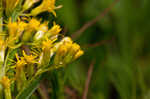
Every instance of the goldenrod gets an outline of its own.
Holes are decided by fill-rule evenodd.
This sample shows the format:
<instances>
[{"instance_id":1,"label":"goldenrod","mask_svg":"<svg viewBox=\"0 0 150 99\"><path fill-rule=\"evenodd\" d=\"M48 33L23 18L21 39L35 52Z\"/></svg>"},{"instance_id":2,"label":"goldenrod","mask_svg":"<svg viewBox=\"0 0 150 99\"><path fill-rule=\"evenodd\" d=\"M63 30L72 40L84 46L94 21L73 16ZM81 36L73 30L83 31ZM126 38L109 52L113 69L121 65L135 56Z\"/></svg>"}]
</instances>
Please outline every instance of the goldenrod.
<instances>
[{"instance_id":1,"label":"goldenrod","mask_svg":"<svg viewBox=\"0 0 150 99\"><path fill-rule=\"evenodd\" d=\"M19 69L26 65L27 63L22 56L20 59L17 53L16 55L16 59L17 59L16 65L16 69Z\"/></svg>"},{"instance_id":2,"label":"goldenrod","mask_svg":"<svg viewBox=\"0 0 150 99\"><path fill-rule=\"evenodd\" d=\"M83 55L85 53L81 50L80 50L75 54L74 59L76 59Z\"/></svg>"},{"instance_id":3,"label":"goldenrod","mask_svg":"<svg viewBox=\"0 0 150 99\"><path fill-rule=\"evenodd\" d=\"M25 0L25 2L23 6L23 11L29 9L31 7L32 7L33 4L39 1L40 0Z\"/></svg>"},{"instance_id":4,"label":"goldenrod","mask_svg":"<svg viewBox=\"0 0 150 99\"><path fill-rule=\"evenodd\" d=\"M46 40L42 42L42 50L45 51L45 50L48 51L51 49L53 41L49 39L46 39Z\"/></svg>"},{"instance_id":5,"label":"goldenrod","mask_svg":"<svg viewBox=\"0 0 150 99\"><path fill-rule=\"evenodd\" d=\"M9 33L9 37L15 37L18 29L18 25L17 22L12 22L12 21L10 17L8 24L7 25Z\"/></svg>"},{"instance_id":6,"label":"goldenrod","mask_svg":"<svg viewBox=\"0 0 150 99\"><path fill-rule=\"evenodd\" d=\"M34 37L34 40L37 41L43 38L45 33L48 31L48 24L49 23L45 22L44 23L40 25L37 31L37 32Z\"/></svg>"},{"instance_id":7,"label":"goldenrod","mask_svg":"<svg viewBox=\"0 0 150 99\"><path fill-rule=\"evenodd\" d=\"M23 56L26 62L29 63L37 63L36 58L36 56L31 55L27 55L23 49Z\"/></svg>"},{"instance_id":8,"label":"goldenrod","mask_svg":"<svg viewBox=\"0 0 150 99\"><path fill-rule=\"evenodd\" d=\"M37 31L40 25L40 21L36 20L38 19L32 18L27 25L24 33L22 39L23 42L25 42L29 41L32 37L35 31Z\"/></svg>"},{"instance_id":9,"label":"goldenrod","mask_svg":"<svg viewBox=\"0 0 150 99\"><path fill-rule=\"evenodd\" d=\"M36 7L30 10L32 11L25 11L40 0L24 0L22 3L22 0L5 0L6 8L4 8L4 13L6 13L6 17L3 18L9 21L3 22L7 24L5 25L1 25L5 28L0 32L7 34L5 36L1 37L0 38L0 67L3 67L2 70L8 77L5 76L2 78L3 82L1 82L4 87L5 88L9 88L5 93L9 92L10 93L11 91L9 78L7 78L11 76L6 73L8 67L8 70L13 69L13 76L16 81L15 80L15 85L16 85L19 92L26 83L28 80L32 79L33 75L37 73L36 70L41 72L45 72L47 69L49 70L51 64L52 69L54 64L57 67L61 67L76 59L85 53L83 52L78 44L73 42L71 38L67 37L59 38L60 33L62 29L59 25L54 22L52 27L50 28L48 27L48 23L47 21L42 23L40 19L39 21L35 16L43 12L47 11L54 14L55 17L57 15L56 14L54 10L58 8L59 7L55 7L55 0L42 0L41 4L38 5L40 6L34 6ZM10 57L14 55L16 55L16 59L15 66L13 63L9 62L9 58L14 61L14 57ZM10 68L8 65L14 65L15 68ZM32 50L33 51L39 54L37 55L32 54ZM27 50L31 53L29 54L28 54L23 50ZM37 65L38 62L38 69L37 67L35 71L35 66ZM19 52L20 57L19 57L17 52ZM11 96L11 94L7 95L5 96ZM27 12L29 16L26 15ZM14 12L11 11L14 10ZM17 7L15 6L18 5ZM13 9L16 8L15 10Z\"/></svg>"},{"instance_id":10,"label":"goldenrod","mask_svg":"<svg viewBox=\"0 0 150 99\"><path fill-rule=\"evenodd\" d=\"M31 11L31 15L35 16L36 15L42 12L49 11L47 12L52 12L56 17L56 14L54 10L55 8L55 0L43 0L43 1L39 6L35 8Z\"/></svg>"},{"instance_id":11,"label":"goldenrod","mask_svg":"<svg viewBox=\"0 0 150 99\"><path fill-rule=\"evenodd\" d=\"M31 30L29 29L33 30L37 30L38 29L40 25L40 21L36 20L38 19L32 18L29 22L27 28L27 29Z\"/></svg>"},{"instance_id":12,"label":"goldenrod","mask_svg":"<svg viewBox=\"0 0 150 99\"><path fill-rule=\"evenodd\" d=\"M62 29L61 29L59 25L54 22L54 25L53 26L48 32L49 35L52 36L59 34Z\"/></svg>"}]
</instances>

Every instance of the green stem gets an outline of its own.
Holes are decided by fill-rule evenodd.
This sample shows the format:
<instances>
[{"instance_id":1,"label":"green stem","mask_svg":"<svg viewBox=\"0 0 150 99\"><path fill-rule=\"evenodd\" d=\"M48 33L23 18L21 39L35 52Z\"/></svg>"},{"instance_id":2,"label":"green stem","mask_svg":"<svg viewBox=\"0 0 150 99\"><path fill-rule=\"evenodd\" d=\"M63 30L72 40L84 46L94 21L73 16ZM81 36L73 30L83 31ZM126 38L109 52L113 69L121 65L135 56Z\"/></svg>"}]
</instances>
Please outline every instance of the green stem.
<instances>
[{"instance_id":1,"label":"green stem","mask_svg":"<svg viewBox=\"0 0 150 99\"><path fill-rule=\"evenodd\" d=\"M9 48L4 62L3 71L3 75L4 77L5 73L7 67L7 63L9 58L9 56L12 50L10 49Z\"/></svg>"},{"instance_id":2,"label":"green stem","mask_svg":"<svg viewBox=\"0 0 150 99\"><path fill-rule=\"evenodd\" d=\"M2 0L0 0L0 24L4 23L3 22L3 15L2 4ZM4 26L0 25L0 33L4 32L3 31L3 27ZM4 62L0 62L0 71L2 69L3 63Z\"/></svg>"},{"instance_id":3,"label":"green stem","mask_svg":"<svg viewBox=\"0 0 150 99\"><path fill-rule=\"evenodd\" d=\"M3 22L3 11L2 2L4 1L0 0L0 24L4 23ZM3 89L1 84L0 87L0 99L3 99ZM1 75L2 72L3 62L0 62L0 80L2 77L2 73ZM3 31L3 27L4 26L0 25L0 33L4 32Z\"/></svg>"},{"instance_id":4,"label":"green stem","mask_svg":"<svg viewBox=\"0 0 150 99\"><path fill-rule=\"evenodd\" d=\"M52 73L52 81L51 79L52 84L53 94L52 95L52 99L65 99L64 92L64 75L63 74L64 72L60 70L61 71L54 70Z\"/></svg>"}]
</instances>

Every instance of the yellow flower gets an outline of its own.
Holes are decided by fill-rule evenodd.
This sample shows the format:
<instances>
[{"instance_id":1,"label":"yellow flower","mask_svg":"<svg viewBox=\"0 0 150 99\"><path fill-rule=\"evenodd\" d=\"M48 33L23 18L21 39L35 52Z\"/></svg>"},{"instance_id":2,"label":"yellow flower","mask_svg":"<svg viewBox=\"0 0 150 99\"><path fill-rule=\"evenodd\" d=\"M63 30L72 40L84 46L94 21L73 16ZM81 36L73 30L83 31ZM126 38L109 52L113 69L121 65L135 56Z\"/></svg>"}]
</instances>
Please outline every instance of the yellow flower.
<instances>
[{"instance_id":1,"label":"yellow flower","mask_svg":"<svg viewBox=\"0 0 150 99\"><path fill-rule=\"evenodd\" d=\"M6 47L5 41L1 38L3 37L0 37L0 50L4 48L5 47Z\"/></svg>"},{"instance_id":2,"label":"yellow flower","mask_svg":"<svg viewBox=\"0 0 150 99\"><path fill-rule=\"evenodd\" d=\"M31 15L35 16L36 15L42 12L46 11L51 12L56 16L56 14L54 10L55 8L55 0L43 0L43 2L37 7L31 11Z\"/></svg>"},{"instance_id":3,"label":"yellow flower","mask_svg":"<svg viewBox=\"0 0 150 99\"><path fill-rule=\"evenodd\" d=\"M16 54L16 58L17 60L16 65L16 69L20 69L21 68L27 64L23 57L20 58L20 60L18 54Z\"/></svg>"},{"instance_id":4,"label":"yellow flower","mask_svg":"<svg viewBox=\"0 0 150 99\"><path fill-rule=\"evenodd\" d=\"M8 24L7 25L9 33L9 36L12 37L16 37L21 35L21 32L23 32L27 25L28 24L22 21L20 21L20 18L18 22L10 22L12 21L10 17Z\"/></svg>"},{"instance_id":5,"label":"yellow flower","mask_svg":"<svg viewBox=\"0 0 150 99\"><path fill-rule=\"evenodd\" d=\"M31 30L37 30L39 28L40 22L41 21L36 20L38 19L33 18L29 21L28 25L28 29Z\"/></svg>"},{"instance_id":6,"label":"yellow flower","mask_svg":"<svg viewBox=\"0 0 150 99\"><path fill-rule=\"evenodd\" d=\"M19 21L18 24L18 31L16 32L22 33L25 29L27 27L27 23L23 22L24 21Z\"/></svg>"},{"instance_id":7,"label":"yellow flower","mask_svg":"<svg viewBox=\"0 0 150 99\"><path fill-rule=\"evenodd\" d=\"M39 1L40 0L26 0L23 6L23 10L26 10L30 8L30 6L31 8L33 4Z\"/></svg>"},{"instance_id":8,"label":"yellow flower","mask_svg":"<svg viewBox=\"0 0 150 99\"><path fill-rule=\"evenodd\" d=\"M71 43L72 45L73 42L71 38L70 37L66 37L64 38L63 38L61 42L66 43Z\"/></svg>"},{"instance_id":9,"label":"yellow flower","mask_svg":"<svg viewBox=\"0 0 150 99\"><path fill-rule=\"evenodd\" d=\"M26 51L23 51L23 55L26 62L31 63L37 63L36 59L35 61L36 56L30 55L28 55L24 52Z\"/></svg>"},{"instance_id":10,"label":"yellow flower","mask_svg":"<svg viewBox=\"0 0 150 99\"><path fill-rule=\"evenodd\" d=\"M37 29L38 31L38 29L40 25L40 21L36 20L38 19L32 18L27 25L24 33L22 37L22 41L25 42L29 41L32 37L33 35L33 31L34 33Z\"/></svg>"},{"instance_id":11,"label":"yellow flower","mask_svg":"<svg viewBox=\"0 0 150 99\"><path fill-rule=\"evenodd\" d=\"M3 76L0 82L2 83L3 87L7 89L10 88L10 80L7 76Z\"/></svg>"},{"instance_id":12,"label":"yellow flower","mask_svg":"<svg viewBox=\"0 0 150 99\"><path fill-rule=\"evenodd\" d=\"M75 54L76 52L80 50L80 46L78 44L74 43L73 42L70 52L71 54Z\"/></svg>"},{"instance_id":13,"label":"yellow flower","mask_svg":"<svg viewBox=\"0 0 150 99\"><path fill-rule=\"evenodd\" d=\"M8 34L7 42L8 46L13 48L15 46L16 40L18 40L21 35L25 29L27 25L28 24L22 21L18 20L18 22L12 22L11 18L10 17L8 24L7 23L8 31L9 36Z\"/></svg>"},{"instance_id":14,"label":"yellow flower","mask_svg":"<svg viewBox=\"0 0 150 99\"><path fill-rule=\"evenodd\" d=\"M36 35L35 33L34 39L35 41L40 40L44 35L46 31L47 33L48 29L48 23L46 22L42 24L41 24L38 29Z\"/></svg>"},{"instance_id":15,"label":"yellow flower","mask_svg":"<svg viewBox=\"0 0 150 99\"><path fill-rule=\"evenodd\" d=\"M46 41L43 41L42 44L42 49L47 51L51 49L53 41L48 39L47 37Z\"/></svg>"},{"instance_id":16,"label":"yellow flower","mask_svg":"<svg viewBox=\"0 0 150 99\"><path fill-rule=\"evenodd\" d=\"M66 55L66 54L68 50L66 46L62 45L61 45L58 50L59 57Z\"/></svg>"},{"instance_id":17,"label":"yellow flower","mask_svg":"<svg viewBox=\"0 0 150 99\"><path fill-rule=\"evenodd\" d=\"M63 64L63 60L68 51L68 50L65 46L61 45L60 45L58 49L54 58L54 64L57 65L62 65Z\"/></svg>"},{"instance_id":18,"label":"yellow flower","mask_svg":"<svg viewBox=\"0 0 150 99\"><path fill-rule=\"evenodd\" d=\"M81 50L80 50L75 54L74 59L76 59L83 55L85 53Z\"/></svg>"},{"instance_id":19,"label":"yellow flower","mask_svg":"<svg viewBox=\"0 0 150 99\"><path fill-rule=\"evenodd\" d=\"M12 21L10 17L8 24L7 25L9 33L10 38L11 37L15 37L18 29L18 25L17 22L10 22Z\"/></svg>"},{"instance_id":20,"label":"yellow flower","mask_svg":"<svg viewBox=\"0 0 150 99\"><path fill-rule=\"evenodd\" d=\"M54 24L52 28L48 31L48 33L51 37L52 34L52 36L55 35L60 34L58 33L62 30L59 25L57 25L54 21Z\"/></svg>"}]
</instances>

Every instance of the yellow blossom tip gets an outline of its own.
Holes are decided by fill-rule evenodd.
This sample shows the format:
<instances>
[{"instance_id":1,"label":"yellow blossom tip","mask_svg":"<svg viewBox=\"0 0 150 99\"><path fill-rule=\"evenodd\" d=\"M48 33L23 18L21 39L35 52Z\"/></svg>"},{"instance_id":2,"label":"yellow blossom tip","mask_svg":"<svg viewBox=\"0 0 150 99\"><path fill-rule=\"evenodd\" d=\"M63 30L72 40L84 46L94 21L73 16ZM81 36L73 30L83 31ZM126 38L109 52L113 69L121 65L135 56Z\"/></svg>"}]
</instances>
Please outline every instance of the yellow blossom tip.
<instances>
[{"instance_id":1,"label":"yellow blossom tip","mask_svg":"<svg viewBox=\"0 0 150 99\"><path fill-rule=\"evenodd\" d=\"M17 62L16 63L16 68L20 68L27 64L23 57L20 58L20 60L18 54L14 54L16 55Z\"/></svg>"},{"instance_id":2,"label":"yellow blossom tip","mask_svg":"<svg viewBox=\"0 0 150 99\"><path fill-rule=\"evenodd\" d=\"M37 63L36 59L35 61L36 56L31 55L27 55L23 49L22 53L23 51L24 60L25 58L26 62L31 63Z\"/></svg>"},{"instance_id":3,"label":"yellow blossom tip","mask_svg":"<svg viewBox=\"0 0 150 99\"><path fill-rule=\"evenodd\" d=\"M48 39L48 37L46 40L42 42L42 47L43 51L45 49L50 49L52 45L53 41Z\"/></svg>"},{"instance_id":4,"label":"yellow blossom tip","mask_svg":"<svg viewBox=\"0 0 150 99\"><path fill-rule=\"evenodd\" d=\"M37 7L35 8L31 11L31 15L35 16L42 12L47 11L53 13L54 16L56 16L56 14L54 10L55 8L55 0L43 0L41 4Z\"/></svg>"},{"instance_id":5,"label":"yellow blossom tip","mask_svg":"<svg viewBox=\"0 0 150 99\"><path fill-rule=\"evenodd\" d=\"M53 23L53 27L47 32L51 34L49 35L53 35L51 36L59 34L61 30L62 30L60 26L54 22Z\"/></svg>"},{"instance_id":6,"label":"yellow blossom tip","mask_svg":"<svg viewBox=\"0 0 150 99\"><path fill-rule=\"evenodd\" d=\"M67 53L67 49L66 46L61 45L59 49L58 50L59 55L62 56L66 54Z\"/></svg>"},{"instance_id":7,"label":"yellow blossom tip","mask_svg":"<svg viewBox=\"0 0 150 99\"><path fill-rule=\"evenodd\" d=\"M75 54L74 59L76 59L83 55L84 53L84 51L80 50Z\"/></svg>"},{"instance_id":8,"label":"yellow blossom tip","mask_svg":"<svg viewBox=\"0 0 150 99\"><path fill-rule=\"evenodd\" d=\"M77 43L73 43L72 46L72 51L76 53L80 48L80 47Z\"/></svg>"},{"instance_id":9,"label":"yellow blossom tip","mask_svg":"<svg viewBox=\"0 0 150 99\"><path fill-rule=\"evenodd\" d=\"M3 87L7 89L8 88L10 88L10 80L7 76L3 76L1 80L1 82L3 86Z\"/></svg>"},{"instance_id":10,"label":"yellow blossom tip","mask_svg":"<svg viewBox=\"0 0 150 99\"><path fill-rule=\"evenodd\" d=\"M32 18L29 22L28 26L30 30L31 29L35 29L35 30L39 28L40 22L41 21L36 20L38 19Z\"/></svg>"}]
</instances>

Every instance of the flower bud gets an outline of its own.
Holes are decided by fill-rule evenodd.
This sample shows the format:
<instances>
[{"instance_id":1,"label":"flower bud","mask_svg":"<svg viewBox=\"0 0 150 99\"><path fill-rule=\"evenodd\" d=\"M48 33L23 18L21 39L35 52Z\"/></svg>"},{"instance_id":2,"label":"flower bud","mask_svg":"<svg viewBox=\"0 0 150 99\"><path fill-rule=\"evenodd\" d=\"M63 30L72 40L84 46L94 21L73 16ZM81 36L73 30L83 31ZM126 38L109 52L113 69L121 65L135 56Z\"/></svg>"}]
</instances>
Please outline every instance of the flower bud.
<instances>
[{"instance_id":1,"label":"flower bud","mask_svg":"<svg viewBox=\"0 0 150 99\"><path fill-rule=\"evenodd\" d=\"M80 50L75 54L74 59L76 59L83 55L85 53L81 50Z\"/></svg>"},{"instance_id":2,"label":"flower bud","mask_svg":"<svg viewBox=\"0 0 150 99\"><path fill-rule=\"evenodd\" d=\"M54 36L59 34L62 29L61 29L59 25L57 25L54 21L54 24L52 28L48 30L48 31L45 36L48 37Z\"/></svg>"},{"instance_id":3,"label":"flower bud","mask_svg":"<svg viewBox=\"0 0 150 99\"><path fill-rule=\"evenodd\" d=\"M40 21L37 20L33 18L33 19L30 20L23 35L22 40L24 42L25 42L29 41L32 37L35 31L37 31L40 25Z\"/></svg>"},{"instance_id":4,"label":"flower bud","mask_svg":"<svg viewBox=\"0 0 150 99\"><path fill-rule=\"evenodd\" d=\"M44 36L45 32L49 31L48 30L48 28L47 23L42 24L40 25L38 30L37 31L37 32L34 37L34 41L38 41L42 39Z\"/></svg>"}]
</instances>

